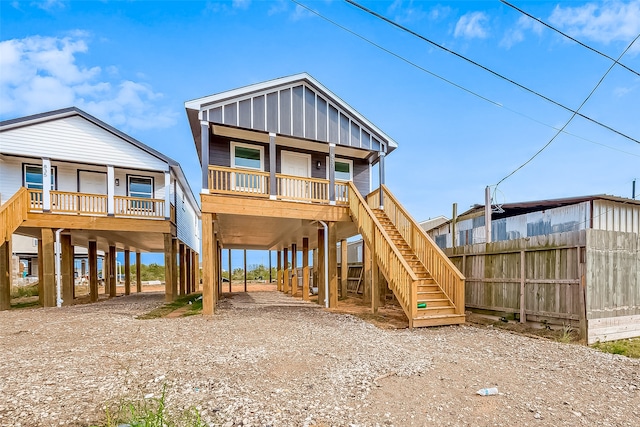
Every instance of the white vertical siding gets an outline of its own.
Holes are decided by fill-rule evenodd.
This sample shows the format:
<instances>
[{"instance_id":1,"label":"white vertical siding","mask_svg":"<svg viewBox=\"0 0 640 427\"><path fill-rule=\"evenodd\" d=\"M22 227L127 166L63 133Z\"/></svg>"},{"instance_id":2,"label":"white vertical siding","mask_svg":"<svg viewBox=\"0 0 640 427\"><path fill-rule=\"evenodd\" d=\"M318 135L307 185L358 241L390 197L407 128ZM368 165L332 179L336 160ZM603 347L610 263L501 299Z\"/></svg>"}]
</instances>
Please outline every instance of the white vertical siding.
<instances>
[{"instance_id":1,"label":"white vertical siding","mask_svg":"<svg viewBox=\"0 0 640 427\"><path fill-rule=\"evenodd\" d=\"M635 233L640 233L640 206L605 200L595 200L593 203L593 229L599 230Z\"/></svg>"},{"instance_id":2,"label":"white vertical siding","mask_svg":"<svg viewBox=\"0 0 640 427\"><path fill-rule=\"evenodd\" d=\"M132 144L79 116L73 116L3 131L1 135L2 141L2 153L64 160L90 164L109 164L119 167L126 167L138 169L167 170L166 162L146 152Z\"/></svg>"},{"instance_id":3,"label":"white vertical siding","mask_svg":"<svg viewBox=\"0 0 640 427\"><path fill-rule=\"evenodd\" d=\"M185 193L185 191L191 191L188 189L183 189L178 183L176 190L177 189L175 211L176 209L176 218L177 238L199 253L200 249L200 239L198 215L196 211L198 208L191 205L189 198Z\"/></svg>"}]
</instances>

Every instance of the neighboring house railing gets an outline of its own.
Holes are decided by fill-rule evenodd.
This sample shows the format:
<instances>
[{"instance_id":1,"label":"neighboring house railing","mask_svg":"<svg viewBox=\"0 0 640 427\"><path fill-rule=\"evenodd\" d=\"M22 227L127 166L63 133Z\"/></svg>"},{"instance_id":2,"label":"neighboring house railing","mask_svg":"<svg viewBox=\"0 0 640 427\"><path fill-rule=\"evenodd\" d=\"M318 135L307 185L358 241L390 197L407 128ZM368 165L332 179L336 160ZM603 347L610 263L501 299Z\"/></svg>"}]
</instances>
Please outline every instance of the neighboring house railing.
<instances>
[{"instance_id":1,"label":"neighboring house railing","mask_svg":"<svg viewBox=\"0 0 640 427\"><path fill-rule=\"evenodd\" d=\"M381 193L385 213L425 267L440 286L445 295L455 304L457 314L464 314L465 278L444 253L409 214L388 190L386 186L382 185L382 194L378 188L367 196L367 203L370 208L377 208L381 205L380 200Z\"/></svg>"},{"instance_id":2,"label":"neighboring house railing","mask_svg":"<svg viewBox=\"0 0 640 427\"><path fill-rule=\"evenodd\" d=\"M259 197L270 197L270 173L266 172L218 166L209 166L209 177L208 181L210 194L235 194ZM280 174L276 174L276 195L278 199L328 204L330 200L329 187L330 181L325 179L309 178ZM335 182L336 204L345 205L349 203L349 184L345 182Z\"/></svg>"},{"instance_id":3,"label":"neighboring house railing","mask_svg":"<svg viewBox=\"0 0 640 427\"><path fill-rule=\"evenodd\" d=\"M57 191L53 190L50 193L51 205L49 211L53 213L74 214L104 216L108 215L108 196L101 194L93 194ZM164 219L165 200L159 199L137 198L133 197L114 196L114 216L141 217L159 219ZM41 189L28 189L28 208L30 212L44 211L43 194Z\"/></svg>"}]
</instances>

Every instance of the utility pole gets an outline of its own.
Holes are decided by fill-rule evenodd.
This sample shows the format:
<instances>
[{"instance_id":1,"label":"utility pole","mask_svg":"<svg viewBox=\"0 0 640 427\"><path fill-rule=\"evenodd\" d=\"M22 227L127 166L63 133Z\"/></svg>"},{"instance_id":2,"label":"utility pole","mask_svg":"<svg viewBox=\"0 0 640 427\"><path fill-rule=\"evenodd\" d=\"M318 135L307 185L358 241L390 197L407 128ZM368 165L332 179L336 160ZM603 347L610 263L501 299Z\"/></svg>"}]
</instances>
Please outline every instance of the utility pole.
<instances>
[{"instance_id":1,"label":"utility pole","mask_svg":"<svg viewBox=\"0 0 640 427\"><path fill-rule=\"evenodd\" d=\"M485 190L485 223L486 243L491 243L492 232L491 227L491 197L490 188L488 185Z\"/></svg>"},{"instance_id":2,"label":"utility pole","mask_svg":"<svg viewBox=\"0 0 640 427\"><path fill-rule=\"evenodd\" d=\"M636 197L636 179L634 179L632 183L632 199L635 199Z\"/></svg>"}]
</instances>

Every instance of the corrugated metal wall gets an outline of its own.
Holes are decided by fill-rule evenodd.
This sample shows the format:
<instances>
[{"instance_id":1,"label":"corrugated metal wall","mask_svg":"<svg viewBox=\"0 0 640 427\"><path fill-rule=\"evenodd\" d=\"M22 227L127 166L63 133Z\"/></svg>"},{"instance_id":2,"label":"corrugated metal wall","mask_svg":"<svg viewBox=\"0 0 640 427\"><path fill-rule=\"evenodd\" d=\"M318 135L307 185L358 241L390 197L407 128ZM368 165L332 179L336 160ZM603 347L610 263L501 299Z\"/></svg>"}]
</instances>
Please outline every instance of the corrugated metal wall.
<instances>
[{"instance_id":1,"label":"corrugated metal wall","mask_svg":"<svg viewBox=\"0 0 640 427\"><path fill-rule=\"evenodd\" d=\"M216 104L209 109L207 116L211 122L305 138L377 151L380 150L380 139L355 118L310 87L305 84L296 85L254 94L243 99L225 104Z\"/></svg>"},{"instance_id":2,"label":"corrugated metal wall","mask_svg":"<svg viewBox=\"0 0 640 427\"><path fill-rule=\"evenodd\" d=\"M615 231L633 233L640 233L640 206L605 200L594 200L593 205L593 229L598 230Z\"/></svg>"}]
</instances>

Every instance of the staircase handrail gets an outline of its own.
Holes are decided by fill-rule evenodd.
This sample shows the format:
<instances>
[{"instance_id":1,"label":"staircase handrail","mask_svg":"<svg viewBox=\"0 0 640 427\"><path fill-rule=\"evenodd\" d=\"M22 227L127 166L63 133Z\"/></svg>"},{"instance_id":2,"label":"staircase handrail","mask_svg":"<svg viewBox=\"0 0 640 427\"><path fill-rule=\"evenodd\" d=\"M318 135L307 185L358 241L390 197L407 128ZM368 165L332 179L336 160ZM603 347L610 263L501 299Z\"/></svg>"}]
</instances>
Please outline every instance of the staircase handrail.
<instances>
[{"instance_id":1,"label":"staircase handrail","mask_svg":"<svg viewBox=\"0 0 640 427\"><path fill-rule=\"evenodd\" d=\"M383 208L386 214L422 263L439 285L446 296L456 306L456 314L464 314L465 280L464 276L417 222L398 201L384 184L380 186L383 192L374 191L367 198L368 204L375 203L375 196L383 197L382 202Z\"/></svg>"},{"instance_id":2,"label":"staircase handrail","mask_svg":"<svg viewBox=\"0 0 640 427\"><path fill-rule=\"evenodd\" d=\"M2 245L3 243L10 240L13 233L27 218L27 214L29 201L27 189L22 186L9 200L0 207L0 237Z\"/></svg>"},{"instance_id":3,"label":"staircase handrail","mask_svg":"<svg viewBox=\"0 0 640 427\"><path fill-rule=\"evenodd\" d=\"M368 246L373 248L383 274L394 292L410 321L416 316L417 308L417 296L413 284L418 278L394 244L353 183L349 181L349 201L350 211L360 233ZM368 227L367 221L372 225Z\"/></svg>"}]
</instances>

